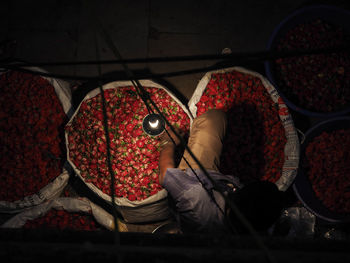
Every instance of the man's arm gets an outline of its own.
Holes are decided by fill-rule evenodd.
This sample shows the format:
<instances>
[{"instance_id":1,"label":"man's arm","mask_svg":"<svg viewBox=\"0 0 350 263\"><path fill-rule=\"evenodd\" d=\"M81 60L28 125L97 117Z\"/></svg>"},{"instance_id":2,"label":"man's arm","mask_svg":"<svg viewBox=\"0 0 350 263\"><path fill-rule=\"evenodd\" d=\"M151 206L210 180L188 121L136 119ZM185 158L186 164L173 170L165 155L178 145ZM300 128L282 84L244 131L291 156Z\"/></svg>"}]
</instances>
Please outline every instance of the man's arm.
<instances>
[{"instance_id":1,"label":"man's arm","mask_svg":"<svg viewBox=\"0 0 350 263\"><path fill-rule=\"evenodd\" d=\"M172 142L168 142L167 144L163 146L160 153L159 162L159 183L162 184L167 169L169 168L173 168L175 167L174 156L175 146Z\"/></svg>"},{"instance_id":2,"label":"man's arm","mask_svg":"<svg viewBox=\"0 0 350 263\"><path fill-rule=\"evenodd\" d=\"M174 157L175 147L180 144L180 140L177 137L172 131L173 130L167 130L162 136L162 140L161 145L163 145L160 152L159 163L159 183L162 184L166 173L167 168L174 168L175 166ZM180 130L179 131L178 128L176 132L181 134Z\"/></svg>"}]
</instances>

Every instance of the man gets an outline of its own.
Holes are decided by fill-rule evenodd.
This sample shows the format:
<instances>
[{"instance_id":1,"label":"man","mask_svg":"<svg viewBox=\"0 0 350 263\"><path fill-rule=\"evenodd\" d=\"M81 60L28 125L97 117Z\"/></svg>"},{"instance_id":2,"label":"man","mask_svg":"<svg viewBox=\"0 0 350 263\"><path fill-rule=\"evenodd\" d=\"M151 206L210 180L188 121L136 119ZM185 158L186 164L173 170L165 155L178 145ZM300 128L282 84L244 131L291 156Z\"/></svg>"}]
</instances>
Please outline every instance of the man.
<instances>
[{"instance_id":1,"label":"man","mask_svg":"<svg viewBox=\"0 0 350 263\"><path fill-rule=\"evenodd\" d=\"M174 155L175 148L180 144L180 140L169 130L170 139L167 133L162 134L161 150L159 161L159 182L168 192L175 209L177 222L183 232L193 232L218 233L231 231L233 226L236 231L244 233L244 228L225 202L225 200L213 186L211 182L186 150L177 168L175 168ZM244 214L257 230L266 229L279 214L282 207L280 193L274 184L264 183L258 183L244 188L238 178L228 175L223 175L219 171L221 153L226 130L227 121L225 113L220 110L210 110L193 120L188 143L188 147L214 180L219 188L218 190L226 195L235 202L239 209L244 211ZM273 212L269 215L261 215L261 220L256 220L258 213L263 212L261 206L267 202L272 202Z\"/></svg>"}]
</instances>

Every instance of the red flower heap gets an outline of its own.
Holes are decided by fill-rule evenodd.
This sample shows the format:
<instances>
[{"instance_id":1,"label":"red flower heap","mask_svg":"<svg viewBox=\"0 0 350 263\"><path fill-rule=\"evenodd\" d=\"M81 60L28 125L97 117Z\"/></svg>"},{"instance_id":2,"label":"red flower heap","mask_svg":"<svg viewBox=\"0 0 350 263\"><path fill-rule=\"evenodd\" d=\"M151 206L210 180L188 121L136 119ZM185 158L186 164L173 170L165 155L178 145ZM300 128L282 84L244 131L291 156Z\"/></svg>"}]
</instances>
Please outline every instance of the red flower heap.
<instances>
[{"instance_id":1,"label":"red flower heap","mask_svg":"<svg viewBox=\"0 0 350 263\"><path fill-rule=\"evenodd\" d=\"M142 120L148 113L146 106L136 92L134 87L120 87L113 89L108 89L103 92L105 96L109 130L111 159L112 167L116 178L115 191L115 197L125 197L132 201L145 199L161 190L158 180L159 137L150 137L142 131ZM107 167L106 158L106 139L103 124L101 93L94 97L83 102L71 125L67 126L68 137L69 157L79 171L86 183L92 183L104 193L110 195L110 174ZM190 119L180 106L169 96L165 90L157 88L144 87L151 95L152 99L160 109L169 122L184 131L189 131Z\"/></svg>"},{"instance_id":2,"label":"red flower heap","mask_svg":"<svg viewBox=\"0 0 350 263\"><path fill-rule=\"evenodd\" d=\"M45 79L39 76L14 71L10 71L0 75L0 140L1 144L0 151L1 158L0 169L0 200L9 201L16 201L33 194L37 192L61 174L65 155L63 141L63 126L67 120L63 109L52 85Z\"/></svg>"},{"instance_id":3,"label":"red flower heap","mask_svg":"<svg viewBox=\"0 0 350 263\"><path fill-rule=\"evenodd\" d=\"M312 185L312 187L317 198L322 202L325 207L334 212L343 213L350 213L350 183L349 179L350 161L350 129L342 129L329 132L323 132L318 136L312 139L312 141L307 145L305 153L305 160L303 163L303 167Z\"/></svg>"},{"instance_id":4,"label":"red flower heap","mask_svg":"<svg viewBox=\"0 0 350 263\"><path fill-rule=\"evenodd\" d=\"M348 51L340 51L335 53L306 55L302 56L277 59L275 66L275 71L279 87L289 100L295 104L307 110L326 113L343 110L350 105L350 55ZM324 49L348 45L350 38L346 33L342 27L333 26L319 19L306 23L300 24L288 31L279 41L277 49L289 51L297 50Z\"/></svg>"},{"instance_id":5,"label":"red flower heap","mask_svg":"<svg viewBox=\"0 0 350 263\"><path fill-rule=\"evenodd\" d=\"M98 224L95 220L92 215L88 215L80 213L74 213L63 210L50 209L44 216L32 220L28 220L23 227L27 229L39 229L37 228L46 229L55 229L78 230L82 230L86 231L93 230L98 230Z\"/></svg>"},{"instance_id":6,"label":"red flower heap","mask_svg":"<svg viewBox=\"0 0 350 263\"><path fill-rule=\"evenodd\" d=\"M286 142L285 131L279 117L278 105L273 102L266 89L259 78L252 75L235 71L213 74L201 98L197 104L197 116L199 116L209 109L223 109L227 114L228 120L228 124L221 160L220 171L226 174L231 174L239 177L243 183L247 183L259 180L268 180L275 183L281 176L284 162L284 149Z\"/></svg>"}]
</instances>

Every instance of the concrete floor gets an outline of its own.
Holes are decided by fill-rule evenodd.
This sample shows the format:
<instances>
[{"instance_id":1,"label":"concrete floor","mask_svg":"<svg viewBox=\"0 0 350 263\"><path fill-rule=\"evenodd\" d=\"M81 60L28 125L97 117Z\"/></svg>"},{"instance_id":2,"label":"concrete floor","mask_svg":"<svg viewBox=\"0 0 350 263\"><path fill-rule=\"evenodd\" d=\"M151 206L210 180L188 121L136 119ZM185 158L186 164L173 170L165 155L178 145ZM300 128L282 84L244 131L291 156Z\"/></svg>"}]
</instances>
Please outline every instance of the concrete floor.
<instances>
[{"instance_id":1,"label":"concrete floor","mask_svg":"<svg viewBox=\"0 0 350 263\"><path fill-rule=\"evenodd\" d=\"M202 0L190 1L186 0L170 1L153 0L135 1L120 0L112 1L104 0L100 1L86 0L41 0L31 1L9 0L2 2L0 13L0 42L6 40L16 40L17 45L13 53L14 58L31 62L48 62L92 60L96 60L96 49L95 40L96 34L101 59L115 59L115 57L98 31L99 25L103 25L119 50L123 58L144 58L165 56L212 54L220 54L223 48L229 47L233 52L255 51L264 50L268 40L273 30L282 19L292 11L304 5L315 2L302 0L266 1L247 0L243 1L222 0L214 1ZM129 65L133 69L147 69L154 73L161 73L212 65L213 61L170 63L137 64ZM186 98L190 98L199 80L204 73L169 78L165 79ZM97 66L62 66L60 67L45 67L49 72L78 76L97 76ZM121 66L105 65L101 67L103 73L121 70ZM341 6L349 6L345 1L329 1Z\"/></svg>"}]
</instances>

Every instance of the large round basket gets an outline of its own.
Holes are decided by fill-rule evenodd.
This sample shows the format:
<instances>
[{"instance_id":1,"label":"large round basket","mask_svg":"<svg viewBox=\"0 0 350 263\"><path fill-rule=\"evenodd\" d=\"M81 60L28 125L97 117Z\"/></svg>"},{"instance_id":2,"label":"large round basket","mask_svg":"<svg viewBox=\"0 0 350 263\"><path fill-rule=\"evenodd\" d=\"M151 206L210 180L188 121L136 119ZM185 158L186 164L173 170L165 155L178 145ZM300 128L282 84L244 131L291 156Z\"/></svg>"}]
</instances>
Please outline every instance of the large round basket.
<instances>
[{"instance_id":1,"label":"large round basket","mask_svg":"<svg viewBox=\"0 0 350 263\"><path fill-rule=\"evenodd\" d=\"M314 6L308 6L297 10L290 14L277 25L269 39L267 46L267 50L272 51L277 51L280 40L284 38L289 31L305 23L319 19L331 25L338 26L342 28L347 36L350 34L350 11L333 6L321 5L316 5ZM299 104L297 96L292 95L287 93L283 88L287 88L285 82L279 80L276 67L276 61L265 61L265 71L267 77L277 90L289 108L297 112L309 117L328 118L340 116L350 112L350 106L349 97L347 103L336 109L328 111L309 109L304 105ZM294 74L294 70L289 70L288 75ZM350 74L345 71L342 77L347 76L344 74ZM294 57L290 59L296 60L299 57ZM323 101L326 101L330 98L325 97ZM311 96L309 101L313 98L315 94ZM300 79L299 80L301 84L304 81ZM331 63L329 62L325 62L326 65ZM342 105L335 102L333 102L337 105ZM350 88L349 86L344 88ZM306 95L307 90L305 90Z\"/></svg>"},{"instance_id":2,"label":"large round basket","mask_svg":"<svg viewBox=\"0 0 350 263\"><path fill-rule=\"evenodd\" d=\"M337 117L322 122L309 129L305 135L305 139L301 146L301 157L300 168L298 173L294 181L293 188L297 196L307 209L318 217L329 222L337 223L341 223L350 222L350 213L340 213L333 211L325 206L320 200L317 196L313 188L313 184L309 178L306 169L303 168L306 161L306 150L308 146L315 138L319 136L325 132L329 133L337 130L344 129L350 129L350 117ZM349 171L345 170L340 172L342 177L345 181L349 181L345 179L346 175ZM331 153L331 145L326 145L325 149ZM322 179L323 173L317 175ZM333 180L338 180L336 175ZM331 187L331 185L326 185L327 188ZM333 154L338 154L337 152L333 152ZM346 198L344 195L342 198Z\"/></svg>"}]
</instances>

